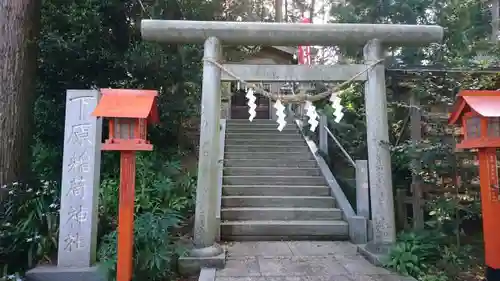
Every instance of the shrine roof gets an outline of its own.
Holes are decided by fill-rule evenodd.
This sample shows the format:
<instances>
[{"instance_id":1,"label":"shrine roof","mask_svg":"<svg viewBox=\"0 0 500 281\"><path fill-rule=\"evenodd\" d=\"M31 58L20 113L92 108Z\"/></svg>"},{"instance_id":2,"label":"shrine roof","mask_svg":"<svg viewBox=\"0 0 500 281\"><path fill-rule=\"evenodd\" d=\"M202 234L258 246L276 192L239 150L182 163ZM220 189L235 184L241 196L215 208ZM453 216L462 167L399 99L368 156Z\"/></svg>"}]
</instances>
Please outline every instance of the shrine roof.
<instances>
[{"instance_id":1,"label":"shrine roof","mask_svg":"<svg viewBox=\"0 0 500 281\"><path fill-rule=\"evenodd\" d=\"M158 123L159 121L156 100L158 94L156 90L128 89L100 89L102 96L97 106L92 114L93 116L104 117L131 118L148 118L150 123Z\"/></svg>"},{"instance_id":2,"label":"shrine roof","mask_svg":"<svg viewBox=\"0 0 500 281\"><path fill-rule=\"evenodd\" d=\"M482 90L464 90L459 93L457 101L455 103L454 108L448 120L449 124L454 124L459 122L464 113L469 111L473 111L480 115L484 117L500 117L500 91Z\"/></svg>"}]
</instances>

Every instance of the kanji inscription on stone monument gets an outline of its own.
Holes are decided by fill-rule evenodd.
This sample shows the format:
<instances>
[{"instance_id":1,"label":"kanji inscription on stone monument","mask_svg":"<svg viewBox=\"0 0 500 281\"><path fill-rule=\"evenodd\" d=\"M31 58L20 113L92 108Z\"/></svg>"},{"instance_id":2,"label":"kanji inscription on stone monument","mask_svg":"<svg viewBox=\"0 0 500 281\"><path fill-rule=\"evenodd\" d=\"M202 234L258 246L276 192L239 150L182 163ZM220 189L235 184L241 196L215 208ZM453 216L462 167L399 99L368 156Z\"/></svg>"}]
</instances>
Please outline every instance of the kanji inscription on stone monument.
<instances>
[{"instance_id":1,"label":"kanji inscription on stone monument","mask_svg":"<svg viewBox=\"0 0 500 281\"><path fill-rule=\"evenodd\" d=\"M58 256L58 266L67 267L90 267L95 260L96 248L97 214L99 177L100 167L100 151L102 120L91 115L99 100L99 90L67 90L63 162L62 183Z\"/></svg>"}]
</instances>

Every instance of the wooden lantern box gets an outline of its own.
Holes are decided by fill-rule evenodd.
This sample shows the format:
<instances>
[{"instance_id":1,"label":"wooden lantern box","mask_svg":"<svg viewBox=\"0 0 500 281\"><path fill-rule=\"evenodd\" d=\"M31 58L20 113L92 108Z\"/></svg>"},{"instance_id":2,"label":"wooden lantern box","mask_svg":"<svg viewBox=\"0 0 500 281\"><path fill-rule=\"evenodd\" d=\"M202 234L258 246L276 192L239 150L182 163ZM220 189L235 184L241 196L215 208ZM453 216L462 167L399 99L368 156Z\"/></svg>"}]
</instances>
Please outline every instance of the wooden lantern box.
<instances>
[{"instance_id":1,"label":"wooden lantern box","mask_svg":"<svg viewBox=\"0 0 500 281\"><path fill-rule=\"evenodd\" d=\"M459 93L458 98L453 111L449 119L449 123L461 125L463 134L463 138L461 142L457 144L457 148L475 148L500 147L500 91L468 90Z\"/></svg>"},{"instance_id":2,"label":"wooden lantern box","mask_svg":"<svg viewBox=\"0 0 500 281\"><path fill-rule=\"evenodd\" d=\"M153 90L110 89L101 89L102 97L98 105L93 113L94 116L109 118L109 134L102 146L102 150L135 151L150 151L154 148L147 139L147 127L148 123L159 123L156 101L157 91Z\"/></svg>"}]
</instances>

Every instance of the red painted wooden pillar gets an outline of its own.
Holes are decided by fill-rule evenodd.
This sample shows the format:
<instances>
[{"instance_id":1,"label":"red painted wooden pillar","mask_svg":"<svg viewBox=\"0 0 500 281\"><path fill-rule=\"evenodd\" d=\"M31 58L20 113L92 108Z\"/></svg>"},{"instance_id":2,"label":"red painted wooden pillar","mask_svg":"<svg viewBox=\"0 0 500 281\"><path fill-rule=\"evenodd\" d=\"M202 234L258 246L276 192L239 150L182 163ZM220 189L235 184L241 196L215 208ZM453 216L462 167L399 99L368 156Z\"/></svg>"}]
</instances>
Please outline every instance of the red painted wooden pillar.
<instances>
[{"instance_id":1,"label":"red painted wooden pillar","mask_svg":"<svg viewBox=\"0 0 500 281\"><path fill-rule=\"evenodd\" d=\"M118 236L118 246L117 277L117 281L129 281L132 279L133 265L133 240L134 218L135 185L135 169L136 164L135 151L121 151L120 170L119 207Z\"/></svg>"},{"instance_id":2,"label":"red painted wooden pillar","mask_svg":"<svg viewBox=\"0 0 500 281\"><path fill-rule=\"evenodd\" d=\"M485 262L488 268L488 272L497 276L500 269L500 239L499 235L500 231L500 224L498 218L500 214L499 187L498 169L497 164L496 148L482 148L478 150L480 166L479 170L480 174L481 194L481 200L483 223ZM500 280L489 277L487 281L500 281Z\"/></svg>"},{"instance_id":3,"label":"red painted wooden pillar","mask_svg":"<svg viewBox=\"0 0 500 281\"><path fill-rule=\"evenodd\" d=\"M102 145L102 150L115 151L120 151L120 175L119 198L118 231L117 260L117 272L116 277L117 281L131 281L133 275L134 233L134 207L135 195L136 151L152 151L153 147L147 139L147 123L159 123L159 118L156 103L158 92L154 90L122 89L101 89L102 96L92 116L109 118L109 136Z\"/></svg>"}]
</instances>

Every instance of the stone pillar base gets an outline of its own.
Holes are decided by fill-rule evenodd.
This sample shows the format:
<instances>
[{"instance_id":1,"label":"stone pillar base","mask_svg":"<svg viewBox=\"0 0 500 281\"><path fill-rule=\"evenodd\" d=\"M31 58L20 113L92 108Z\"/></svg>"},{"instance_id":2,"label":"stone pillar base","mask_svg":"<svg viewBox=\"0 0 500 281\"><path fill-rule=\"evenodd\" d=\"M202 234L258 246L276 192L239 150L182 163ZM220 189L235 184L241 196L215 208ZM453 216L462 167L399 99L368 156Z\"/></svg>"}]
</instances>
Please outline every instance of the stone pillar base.
<instances>
[{"instance_id":1,"label":"stone pillar base","mask_svg":"<svg viewBox=\"0 0 500 281\"><path fill-rule=\"evenodd\" d=\"M29 281L66 281L70 280L79 281L106 281L107 279L104 272L99 271L97 266L82 268L71 268L52 266L40 266L26 272L26 279Z\"/></svg>"},{"instance_id":2,"label":"stone pillar base","mask_svg":"<svg viewBox=\"0 0 500 281\"><path fill-rule=\"evenodd\" d=\"M377 266L383 266L387 261L388 256L391 248L393 244L385 244L379 243L381 244L376 244L372 242L367 243L369 244L359 245L358 246L358 253L359 253L365 257L368 261Z\"/></svg>"},{"instance_id":3,"label":"stone pillar base","mask_svg":"<svg viewBox=\"0 0 500 281\"><path fill-rule=\"evenodd\" d=\"M367 220L365 217L359 216L353 216L349 218L348 217L349 231L349 235L350 239L353 244L366 244L368 240L368 225Z\"/></svg>"},{"instance_id":4,"label":"stone pillar base","mask_svg":"<svg viewBox=\"0 0 500 281\"><path fill-rule=\"evenodd\" d=\"M225 264L226 256L225 250L218 244L215 244L212 246L198 249L194 248L189 251L187 256L183 256L179 258L178 263L178 270L181 275L185 276L189 276L198 274L202 268L224 268Z\"/></svg>"}]
</instances>

